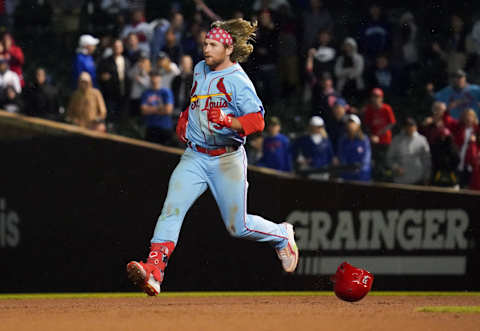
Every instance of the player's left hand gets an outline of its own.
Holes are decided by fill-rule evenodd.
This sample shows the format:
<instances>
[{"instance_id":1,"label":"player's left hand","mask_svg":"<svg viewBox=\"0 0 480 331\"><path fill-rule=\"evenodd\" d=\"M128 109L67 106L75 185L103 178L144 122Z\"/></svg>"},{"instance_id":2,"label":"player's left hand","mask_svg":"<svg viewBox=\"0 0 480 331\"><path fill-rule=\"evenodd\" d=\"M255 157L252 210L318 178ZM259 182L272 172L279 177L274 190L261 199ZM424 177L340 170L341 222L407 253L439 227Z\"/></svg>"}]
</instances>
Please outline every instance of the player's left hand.
<instances>
[{"instance_id":1,"label":"player's left hand","mask_svg":"<svg viewBox=\"0 0 480 331\"><path fill-rule=\"evenodd\" d=\"M224 113L220 108L212 108L208 110L208 119L209 121L217 124L218 125L217 129L220 129L224 127L231 128L232 124L232 118Z\"/></svg>"}]
</instances>

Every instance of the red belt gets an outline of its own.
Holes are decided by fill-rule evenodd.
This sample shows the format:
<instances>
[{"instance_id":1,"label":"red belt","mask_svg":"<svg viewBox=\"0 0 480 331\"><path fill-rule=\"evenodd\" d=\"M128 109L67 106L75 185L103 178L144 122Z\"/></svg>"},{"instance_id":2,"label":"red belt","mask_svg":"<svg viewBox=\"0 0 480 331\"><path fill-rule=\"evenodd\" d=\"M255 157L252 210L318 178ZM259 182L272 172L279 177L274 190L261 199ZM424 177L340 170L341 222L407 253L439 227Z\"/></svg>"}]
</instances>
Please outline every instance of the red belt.
<instances>
[{"instance_id":1,"label":"red belt","mask_svg":"<svg viewBox=\"0 0 480 331\"><path fill-rule=\"evenodd\" d=\"M236 151L238 148L238 146L227 146L215 149L210 149L204 148L200 146L195 145L195 147L194 148L192 143L188 142L189 147L201 153L203 153L212 156L217 156L230 152Z\"/></svg>"}]
</instances>

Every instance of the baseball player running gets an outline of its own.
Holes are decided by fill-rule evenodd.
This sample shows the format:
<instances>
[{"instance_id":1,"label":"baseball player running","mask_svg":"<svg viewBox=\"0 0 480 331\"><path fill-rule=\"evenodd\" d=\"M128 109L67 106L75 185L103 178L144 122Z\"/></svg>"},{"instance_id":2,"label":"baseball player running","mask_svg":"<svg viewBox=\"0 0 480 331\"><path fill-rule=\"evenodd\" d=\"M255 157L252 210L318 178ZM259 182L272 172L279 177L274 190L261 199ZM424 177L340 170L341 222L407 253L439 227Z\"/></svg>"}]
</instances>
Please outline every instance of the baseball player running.
<instances>
[{"instance_id":1,"label":"baseball player running","mask_svg":"<svg viewBox=\"0 0 480 331\"><path fill-rule=\"evenodd\" d=\"M128 277L147 294L153 297L159 293L167 262L176 245L184 216L197 198L209 187L218 205L225 225L232 236L257 241L270 243L275 249L285 271L290 273L294 271L297 265L299 253L294 238L293 226L287 223L277 224L256 215L247 214L247 161L244 147L246 136L264 129L264 110L252 83L238 62L244 62L253 51L251 43L257 25L241 19L232 20L213 22L211 30L207 33L203 46L204 60L195 65L190 105L180 116L176 130L179 138L186 143L187 147L169 181L168 193L154 231L149 255L146 262L131 261L127 266Z\"/></svg>"}]
</instances>

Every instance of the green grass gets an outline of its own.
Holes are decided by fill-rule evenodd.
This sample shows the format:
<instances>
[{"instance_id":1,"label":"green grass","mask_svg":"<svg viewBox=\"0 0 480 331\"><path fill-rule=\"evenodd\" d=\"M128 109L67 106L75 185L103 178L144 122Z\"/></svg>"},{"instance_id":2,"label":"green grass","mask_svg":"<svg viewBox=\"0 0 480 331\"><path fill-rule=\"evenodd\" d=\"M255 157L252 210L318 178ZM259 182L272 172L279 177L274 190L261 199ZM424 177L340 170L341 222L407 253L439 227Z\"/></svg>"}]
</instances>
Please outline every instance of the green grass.
<instances>
[{"instance_id":1,"label":"green grass","mask_svg":"<svg viewBox=\"0 0 480 331\"><path fill-rule=\"evenodd\" d=\"M480 313L480 306L432 306L428 307L420 307L415 310L418 312L423 312L444 313Z\"/></svg>"},{"instance_id":2,"label":"green grass","mask_svg":"<svg viewBox=\"0 0 480 331\"><path fill-rule=\"evenodd\" d=\"M164 292L159 295L159 298L192 297L214 297L255 296L333 296L333 291L278 291L276 292L270 291L268 292ZM61 299L84 298L146 298L146 294L138 292L123 292L121 293L52 293L0 294L0 300L7 299ZM480 296L480 292L426 292L390 291L382 292L372 291L368 296Z\"/></svg>"}]
</instances>

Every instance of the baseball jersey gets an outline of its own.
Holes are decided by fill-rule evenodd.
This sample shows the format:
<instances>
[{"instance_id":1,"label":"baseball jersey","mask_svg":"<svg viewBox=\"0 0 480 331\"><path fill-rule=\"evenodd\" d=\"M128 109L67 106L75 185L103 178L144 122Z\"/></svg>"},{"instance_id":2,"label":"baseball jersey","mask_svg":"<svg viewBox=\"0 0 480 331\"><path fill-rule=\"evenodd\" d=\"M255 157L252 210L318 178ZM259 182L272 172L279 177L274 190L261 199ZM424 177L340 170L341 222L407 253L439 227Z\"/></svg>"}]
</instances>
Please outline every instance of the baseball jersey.
<instances>
[{"instance_id":1,"label":"baseball jersey","mask_svg":"<svg viewBox=\"0 0 480 331\"><path fill-rule=\"evenodd\" d=\"M264 138L263 147L263 155L257 164L257 165L283 171L291 171L291 166L290 143L288 138L284 135L279 133L275 136L268 136Z\"/></svg>"},{"instance_id":2,"label":"baseball jersey","mask_svg":"<svg viewBox=\"0 0 480 331\"><path fill-rule=\"evenodd\" d=\"M166 88L162 88L158 90L150 89L145 91L142 95L141 101L141 105L157 106L161 105L174 104L174 99L173 94L171 90ZM144 118L146 127L151 128L159 128L167 130L171 130L173 126L171 115L164 115L152 114L150 115L145 115Z\"/></svg>"},{"instance_id":3,"label":"baseball jersey","mask_svg":"<svg viewBox=\"0 0 480 331\"><path fill-rule=\"evenodd\" d=\"M194 68L193 82L190 97L188 124L186 132L186 136L187 140L198 146L206 148L218 148L221 146L228 146L244 144L247 139L230 128L221 128L217 124L208 121L207 110L213 108L220 108L225 114L238 117L251 113L261 112L262 116L264 115L264 109L262 104L256 93L254 86L240 65L236 63L225 69L217 71L212 71L204 61L200 61Z\"/></svg>"}]
</instances>

